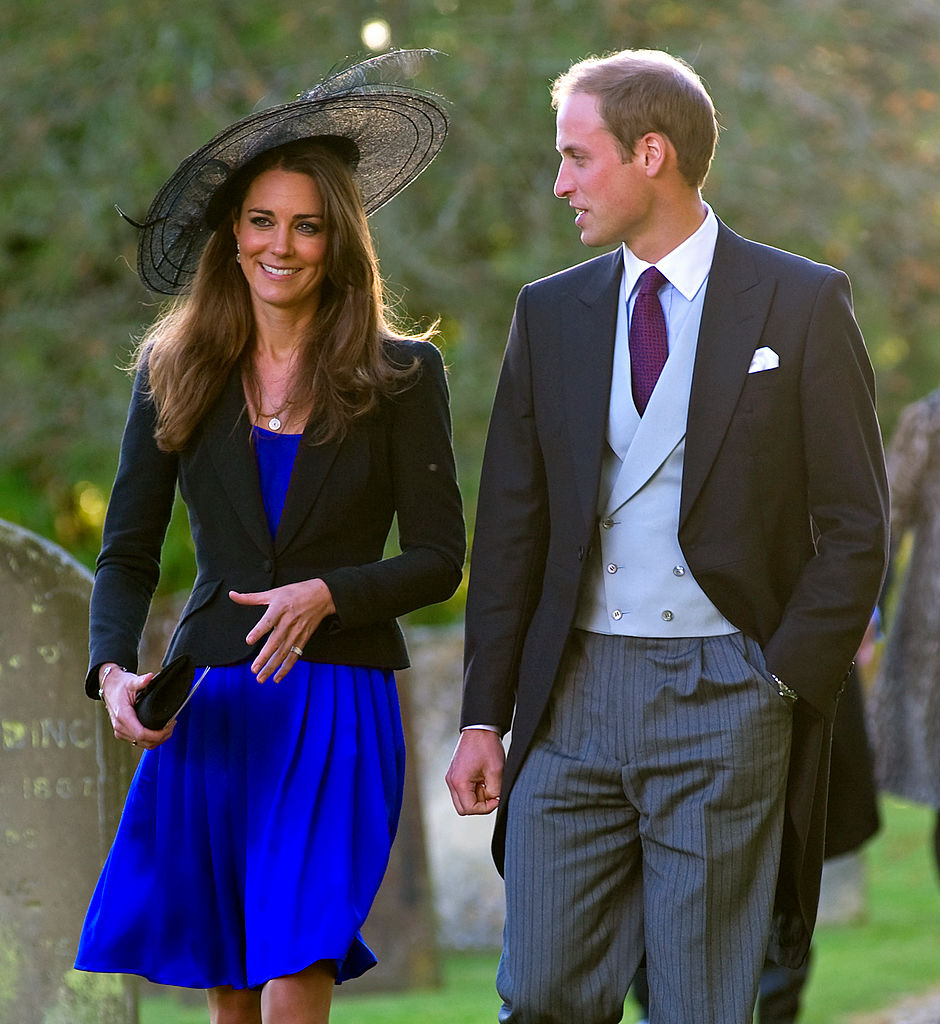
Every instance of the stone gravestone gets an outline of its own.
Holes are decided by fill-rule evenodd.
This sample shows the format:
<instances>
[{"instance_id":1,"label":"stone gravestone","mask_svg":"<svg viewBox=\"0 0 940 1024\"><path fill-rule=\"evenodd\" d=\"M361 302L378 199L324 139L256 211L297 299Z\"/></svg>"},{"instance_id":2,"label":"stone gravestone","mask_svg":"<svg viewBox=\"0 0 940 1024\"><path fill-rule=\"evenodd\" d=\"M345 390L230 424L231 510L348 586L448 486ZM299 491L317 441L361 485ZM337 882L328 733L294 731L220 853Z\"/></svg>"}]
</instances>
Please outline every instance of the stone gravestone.
<instances>
[{"instance_id":1,"label":"stone gravestone","mask_svg":"<svg viewBox=\"0 0 940 1024\"><path fill-rule=\"evenodd\" d=\"M461 625L445 627L424 627L410 631L408 637L414 668L410 680L409 702L413 716L412 732L412 752L417 754L418 776L425 824L430 878L440 945L448 949L493 951L500 949L505 908L502 881L493 864L490 847L494 821L494 815L458 817L444 779L457 740L462 686L463 630Z\"/></svg>"},{"instance_id":2,"label":"stone gravestone","mask_svg":"<svg viewBox=\"0 0 940 1024\"><path fill-rule=\"evenodd\" d=\"M58 547L25 530L0 520L0 1024L137 1024L136 985L128 979L76 972L72 968L81 921L117 821L133 762L129 746L114 742L103 708L85 697L82 684L87 664L87 618L91 575Z\"/></svg>"}]
</instances>

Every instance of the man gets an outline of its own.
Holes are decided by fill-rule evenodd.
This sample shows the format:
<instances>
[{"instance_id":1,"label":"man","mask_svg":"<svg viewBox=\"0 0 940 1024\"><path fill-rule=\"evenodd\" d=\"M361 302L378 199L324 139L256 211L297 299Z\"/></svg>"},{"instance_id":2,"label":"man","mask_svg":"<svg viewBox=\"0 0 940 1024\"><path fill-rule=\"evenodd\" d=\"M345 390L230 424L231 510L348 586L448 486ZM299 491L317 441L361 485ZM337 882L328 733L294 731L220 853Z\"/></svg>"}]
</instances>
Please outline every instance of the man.
<instances>
[{"instance_id":1,"label":"man","mask_svg":"<svg viewBox=\"0 0 940 1024\"><path fill-rule=\"evenodd\" d=\"M463 729L447 778L460 814L498 812L493 847L506 882L507 916L498 978L502 1022L600 1024L621 1020L624 996L645 949L653 1024L742 1024L749 1022L766 946L785 963L804 957L815 917L822 852L829 729L837 698L877 597L885 561L887 500L872 373L852 310L849 283L841 272L739 238L700 199L717 136L713 103L692 69L662 52L628 51L578 63L553 85L560 167L554 192L571 205L584 244L618 249L523 289L517 302L486 445L468 600ZM501 736L512 725L512 741L505 767Z\"/></svg>"}]
</instances>

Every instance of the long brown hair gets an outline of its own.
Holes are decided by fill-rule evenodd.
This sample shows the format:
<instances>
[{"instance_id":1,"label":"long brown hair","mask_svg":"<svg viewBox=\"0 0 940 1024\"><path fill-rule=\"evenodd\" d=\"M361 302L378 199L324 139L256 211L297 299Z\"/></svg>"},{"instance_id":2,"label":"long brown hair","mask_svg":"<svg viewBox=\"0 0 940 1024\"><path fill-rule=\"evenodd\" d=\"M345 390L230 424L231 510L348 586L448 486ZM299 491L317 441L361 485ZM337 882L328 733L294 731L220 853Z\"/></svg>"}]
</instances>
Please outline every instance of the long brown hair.
<instances>
[{"instance_id":1,"label":"long brown hair","mask_svg":"<svg viewBox=\"0 0 940 1024\"><path fill-rule=\"evenodd\" d=\"M238 213L252 181L266 170L277 169L309 175L317 184L324 204L324 222L329 244L318 313L303 343L291 399L298 407L313 409L315 443L343 438L352 421L372 410L382 396L397 393L407 386L418 365L416 359L403 364L392 361L387 341L427 339L436 333L434 325L421 335L402 335L391 324L375 251L357 187L347 163L334 141L302 140L262 153L233 177L221 201L212 205L225 211L204 250L189 294L175 300L143 337L136 354L135 367L147 360L150 390L159 414L155 436L160 449L177 452L185 448L201 419L217 399L231 372L250 358L255 329L249 288L237 263L232 221Z\"/></svg>"}]
</instances>

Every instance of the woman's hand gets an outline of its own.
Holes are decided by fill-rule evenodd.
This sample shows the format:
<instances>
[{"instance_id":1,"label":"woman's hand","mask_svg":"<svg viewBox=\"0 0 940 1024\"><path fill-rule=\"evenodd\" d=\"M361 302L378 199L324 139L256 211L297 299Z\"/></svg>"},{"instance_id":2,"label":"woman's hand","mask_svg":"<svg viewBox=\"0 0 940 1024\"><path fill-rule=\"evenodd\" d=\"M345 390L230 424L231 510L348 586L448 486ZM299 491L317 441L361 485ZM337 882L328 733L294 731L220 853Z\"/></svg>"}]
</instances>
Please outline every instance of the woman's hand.
<instances>
[{"instance_id":1,"label":"woman's hand","mask_svg":"<svg viewBox=\"0 0 940 1024\"><path fill-rule=\"evenodd\" d=\"M138 720L135 705L138 694L153 678L154 673L139 675L127 671L114 663L105 663L99 669L99 685L102 699L108 712L116 738L148 750L163 744L171 735L175 726L175 720L171 720L164 729L158 731L146 729Z\"/></svg>"},{"instance_id":2,"label":"woman's hand","mask_svg":"<svg viewBox=\"0 0 940 1024\"><path fill-rule=\"evenodd\" d=\"M259 593L241 593L230 591L229 596L236 604L268 607L245 641L250 647L267 634L267 640L250 667L261 684L273 675L274 683L280 682L298 659L304 646L323 620L336 611L329 589L320 578L286 585Z\"/></svg>"}]
</instances>

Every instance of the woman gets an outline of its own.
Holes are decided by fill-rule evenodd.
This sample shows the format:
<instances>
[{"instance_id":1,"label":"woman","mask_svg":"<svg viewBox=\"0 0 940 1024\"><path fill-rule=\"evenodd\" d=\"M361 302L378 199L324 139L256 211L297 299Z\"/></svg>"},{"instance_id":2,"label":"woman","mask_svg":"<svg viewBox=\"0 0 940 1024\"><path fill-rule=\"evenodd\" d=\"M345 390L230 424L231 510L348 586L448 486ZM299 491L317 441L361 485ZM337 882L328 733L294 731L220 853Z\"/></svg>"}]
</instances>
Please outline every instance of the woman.
<instances>
[{"instance_id":1,"label":"woman","mask_svg":"<svg viewBox=\"0 0 940 1024\"><path fill-rule=\"evenodd\" d=\"M416 54L377 58L335 77L298 101L232 125L185 162L158 195L142 230L138 266L143 280L160 291L188 290L144 338L92 595L89 694L104 699L117 738L144 748L116 838L86 916L76 964L79 969L140 974L160 983L206 988L213 1024L325 1022L334 984L357 976L377 962L358 934L384 872L402 798L403 744L393 673L408 662L396 616L452 595L460 579L465 541L452 452L446 383L440 354L428 340L396 334L385 318L380 278L365 216L410 182L440 149L447 121L433 98L373 79ZM188 509L197 561L197 580L166 652L212 668L177 720L158 732L142 727L134 701L153 674L137 672L137 647L159 572L160 551L177 484ZM397 514L401 554L383 559L385 540Z\"/></svg>"},{"instance_id":2,"label":"woman","mask_svg":"<svg viewBox=\"0 0 940 1024\"><path fill-rule=\"evenodd\" d=\"M875 756L877 781L881 789L911 801L927 805L936 811L931 844L937 869L940 874L940 388L903 409L887 458L891 500L892 568L896 568L903 541L911 539L910 552L900 585L893 617L887 624L885 649L870 699L870 727Z\"/></svg>"}]
</instances>

